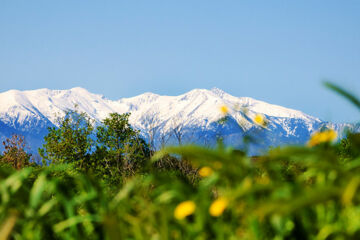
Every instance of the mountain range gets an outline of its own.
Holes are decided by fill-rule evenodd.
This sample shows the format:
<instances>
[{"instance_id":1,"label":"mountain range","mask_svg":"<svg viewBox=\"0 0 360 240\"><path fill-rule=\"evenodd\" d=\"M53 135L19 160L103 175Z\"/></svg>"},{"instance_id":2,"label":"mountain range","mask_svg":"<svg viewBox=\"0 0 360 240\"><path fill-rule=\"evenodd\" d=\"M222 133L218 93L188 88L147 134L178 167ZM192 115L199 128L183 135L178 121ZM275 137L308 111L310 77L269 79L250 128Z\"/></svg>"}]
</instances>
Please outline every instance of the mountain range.
<instances>
[{"instance_id":1,"label":"mountain range","mask_svg":"<svg viewBox=\"0 0 360 240\"><path fill-rule=\"evenodd\" d=\"M101 95L91 93L83 88L78 87L67 90L56 90L42 89L27 91L10 90L0 94L0 140L9 137L15 133L24 136L32 152L36 152L37 148L41 146L48 127L56 126L58 117L64 116L65 112L76 107L78 111L87 113L97 125L112 112L122 113L131 112L129 120L132 126L140 131L142 135L153 147L158 149L163 145L174 144L195 143L210 146L215 145L220 137L225 144L243 148L246 145L250 154L258 154L265 149L285 144L305 144L313 132L323 128L332 128L338 132L339 137L343 136L345 128L356 132L360 130L359 125L345 123L339 124L323 121L318 118L306 114L302 112L256 100L248 97L235 97L217 88L209 90L203 89L195 89L179 96L163 96L152 93L146 93L130 98L121 98L115 101L110 100ZM253 120L259 113L267 122L267 126L260 126ZM218 109L222 106L228 106L226 115ZM251 144L246 144L244 139L252 139Z\"/></svg>"}]
</instances>

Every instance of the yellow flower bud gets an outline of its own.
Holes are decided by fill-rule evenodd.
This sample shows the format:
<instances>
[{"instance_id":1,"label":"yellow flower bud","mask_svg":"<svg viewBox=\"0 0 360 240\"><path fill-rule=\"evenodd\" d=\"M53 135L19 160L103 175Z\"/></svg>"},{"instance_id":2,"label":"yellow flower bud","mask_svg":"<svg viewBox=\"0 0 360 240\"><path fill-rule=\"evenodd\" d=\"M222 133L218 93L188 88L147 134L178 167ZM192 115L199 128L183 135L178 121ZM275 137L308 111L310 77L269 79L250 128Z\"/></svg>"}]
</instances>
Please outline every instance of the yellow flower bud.
<instances>
[{"instance_id":1,"label":"yellow flower bud","mask_svg":"<svg viewBox=\"0 0 360 240\"><path fill-rule=\"evenodd\" d=\"M256 124L263 126L265 125L265 117L264 119L263 115L259 114L257 114L254 119L253 119Z\"/></svg>"},{"instance_id":2,"label":"yellow flower bud","mask_svg":"<svg viewBox=\"0 0 360 240\"><path fill-rule=\"evenodd\" d=\"M228 205L228 200L226 198L222 197L220 197L212 203L209 209L209 212L211 216L217 217L221 215L227 207Z\"/></svg>"},{"instance_id":3,"label":"yellow flower bud","mask_svg":"<svg viewBox=\"0 0 360 240\"><path fill-rule=\"evenodd\" d=\"M177 206L174 211L174 217L179 220L181 220L194 213L196 208L196 204L192 201L184 201L177 205Z\"/></svg>"},{"instance_id":4,"label":"yellow flower bud","mask_svg":"<svg viewBox=\"0 0 360 240\"><path fill-rule=\"evenodd\" d=\"M200 172L198 172L201 177L206 177L210 176L213 172L212 168L205 166L207 167L203 167L198 171Z\"/></svg>"},{"instance_id":5,"label":"yellow flower bud","mask_svg":"<svg viewBox=\"0 0 360 240\"><path fill-rule=\"evenodd\" d=\"M337 137L337 133L333 130L331 129L320 132L317 132L313 134L308 142L308 146L312 147L325 142L330 142L334 141Z\"/></svg>"},{"instance_id":6,"label":"yellow flower bud","mask_svg":"<svg viewBox=\"0 0 360 240\"><path fill-rule=\"evenodd\" d=\"M222 105L220 108L220 112L224 115L227 115L229 111L228 107L226 105Z\"/></svg>"}]
</instances>

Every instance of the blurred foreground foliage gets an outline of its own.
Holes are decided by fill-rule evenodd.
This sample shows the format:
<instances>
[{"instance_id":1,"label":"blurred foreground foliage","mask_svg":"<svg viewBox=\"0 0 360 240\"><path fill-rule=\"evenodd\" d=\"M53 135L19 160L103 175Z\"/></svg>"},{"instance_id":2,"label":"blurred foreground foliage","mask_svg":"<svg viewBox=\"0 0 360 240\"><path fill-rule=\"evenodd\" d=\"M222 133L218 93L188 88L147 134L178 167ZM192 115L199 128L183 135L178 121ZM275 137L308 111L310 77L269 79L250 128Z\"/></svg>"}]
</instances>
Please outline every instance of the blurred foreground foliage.
<instances>
[{"instance_id":1,"label":"blurred foreground foliage","mask_svg":"<svg viewBox=\"0 0 360 240\"><path fill-rule=\"evenodd\" d=\"M105 165L104 170L93 171L90 164L84 169L75 161L64 161L65 157L61 156L60 160L47 166L27 166L20 169L2 161L0 172L0 239L360 239L360 134L348 133L348 137L334 144L329 141L318 142L312 146L293 146L271 149L266 155L251 157L236 149L220 145L214 149L191 145L165 148L155 153L151 159L144 158L140 161L138 155L134 155L141 169L130 175L119 172L122 181L112 181L110 177L102 178L101 174L108 174L115 169L112 165ZM123 149L111 146L118 135L103 128L102 135L108 145L101 145L101 151L108 149L106 156L109 162L118 163ZM134 143L137 138L133 137L122 143L137 147ZM92 163L91 158L86 156L87 152L83 150L84 162ZM122 127L135 136L131 129ZM67 156L73 154L71 147ZM102 161L98 156L95 161Z\"/></svg>"},{"instance_id":2,"label":"blurred foreground foliage","mask_svg":"<svg viewBox=\"0 0 360 240\"><path fill-rule=\"evenodd\" d=\"M339 143L335 145L325 143L312 148L304 147L289 147L271 150L267 155L259 157L248 157L241 152L231 148L208 149L196 146L168 147L156 153L153 160L166 161L170 153L180 156L195 169L205 167L212 169L207 175L202 177L195 172L192 176L183 174L178 167L159 168L155 163L149 163L145 172L126 178L121 185L109 187L108 183L96 177L74 170L73 164L55 164L45 167L28 167L18 170L3 167L0 171L0 233L3 240L8 236L15 239L189 239L356 239L360 238L360 195L358 190L360 183L360 135L352 134L347 138L348 144ZM194 209L177 209L184 217L174 216L174 211L179 204L190 200ZM226 204L212 207L219 213L213 214L209 211L215 199L226 199ZM342 155L342 151L353 153Z\"/></svg>"}]
</instances>

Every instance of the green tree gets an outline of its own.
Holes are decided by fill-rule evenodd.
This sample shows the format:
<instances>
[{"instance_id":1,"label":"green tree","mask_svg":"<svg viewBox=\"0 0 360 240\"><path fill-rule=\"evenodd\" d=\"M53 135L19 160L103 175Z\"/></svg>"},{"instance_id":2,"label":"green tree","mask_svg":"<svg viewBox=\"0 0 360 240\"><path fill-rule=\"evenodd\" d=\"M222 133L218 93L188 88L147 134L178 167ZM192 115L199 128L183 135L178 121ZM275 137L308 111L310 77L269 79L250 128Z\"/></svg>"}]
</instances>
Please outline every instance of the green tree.
<instances>
[{"instance_id":1,"label":"green tree","mask_svg":"<svg viewBox=\"0 0 360 240\"><path fill-rule=\"evenodd\" d=\"M359 155L360 155L360 134L358 133L348 133L347 137L342 139L341 140L338 149L339 155L345 160L349 159L354 158Z\"/></svg>"},{"instance_id":2,"label":"green tree","mask_svg":"<svg viewBox=\"0 0 360 240\"><path fill-rule=\"evenodd\" d=\"M114 180L125 175L131 175L141 167L148 158L149 160L150 153L149 148L145 141L140 137L139 132L133 129L129 123L129 113L123 114L111 113L108 118L103 120L103 125L97 127L97 148L94 154L93 163L103 176L108 176Z\"/></svg>"},{"instance_id":3,"label":"green tree","mask_svg":"<svg viewBox=\"0 0 360 240\"><path fill-rule=\"evenodd\" d=\"M87 114L78 112L78 110L70 110L66 112L64 117L58 118L57 122L59 127L52 127L48 128L48 133L44 139L45 143L39 151L40 155L46 163L75 163L81 169L88 169L88 165L93 144L93 141L91 137L94 129L93 122Z\"/></svg>"}]
</instances>

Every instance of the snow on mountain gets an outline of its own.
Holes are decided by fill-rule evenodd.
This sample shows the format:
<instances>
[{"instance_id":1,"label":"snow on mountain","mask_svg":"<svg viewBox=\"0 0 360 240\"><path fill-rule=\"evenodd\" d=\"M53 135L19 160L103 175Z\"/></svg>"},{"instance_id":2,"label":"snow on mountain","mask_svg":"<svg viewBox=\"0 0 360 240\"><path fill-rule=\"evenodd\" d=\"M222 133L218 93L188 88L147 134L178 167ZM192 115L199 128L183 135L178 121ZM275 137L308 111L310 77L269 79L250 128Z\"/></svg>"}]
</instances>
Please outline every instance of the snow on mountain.
<instances>
[{"instance_id":1,"label":"snow on mountain","mask_svg":"<svg viewBox=\"0 0 360 240\"><path fill-rule=\"evenodd\" d=\"M175 131L180 129L183 133L182 137L184 142L194 142L202 144L214 144L219 136L223 137L226 142L233 145L242 145L241 139L244 135L252 133L262 137L263 142L258 149L286 143L295 144L306 142L312 132L324 126L330 126L340 131L345 127L351 127L351 125L337 125L324 122L319 119L298 111L256 100L248 97L237 97L230 95L219 89L215 88L210 90L202 89L195 89L179 96L162 96L152 93L146 93L130 98L122 98L116 101L110 100L101 95L91 93L83 88L78 87L67 90L54 90L44 89L25 91L11 90L0 94L0 137L8 136L12 133L20 133L33 140L32 148L39 147L48 126L57 125L56 119L63 116L66 110L72 109L76 106L79 111L85 112L99 124L103 119L113 112L123 113L131 112L130 122L133 126L141 131L145 138L149 138L150 132L156 135L158 145L164 144L165 138L167 143L176 143ZM256 114L263 114L269 122L266 129L259 133L259 128L252 120ZM227 123L222 125L216 122L223 117L218 108L223 105L229 106L230 110Z\"/></svg>"}]
</instances>

